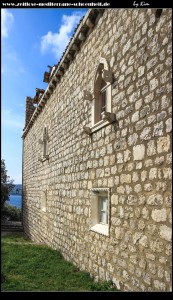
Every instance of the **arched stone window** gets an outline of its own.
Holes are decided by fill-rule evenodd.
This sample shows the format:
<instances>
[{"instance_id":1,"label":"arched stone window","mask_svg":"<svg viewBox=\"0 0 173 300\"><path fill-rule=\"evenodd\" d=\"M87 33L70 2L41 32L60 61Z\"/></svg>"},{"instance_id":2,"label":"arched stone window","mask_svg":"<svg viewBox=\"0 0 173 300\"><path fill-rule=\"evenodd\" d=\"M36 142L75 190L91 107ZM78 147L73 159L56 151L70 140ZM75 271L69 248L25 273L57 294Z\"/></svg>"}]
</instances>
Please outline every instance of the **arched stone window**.
<instances>
[{"instance_id":1,"label":"arched stone window","mask_svg":"<svg viewBox=\"0 0 173 300\"><path fill-rule=\"evenodd\" d=\"M48 131L47 127L45 126L43 130L43 138L39 140L39 144L41 145L41 150L42 154L40 158L38 159L41 161L43 161L49 158L48 151L48 144L49 140Z\"/></svg>"},{"instance_id":2,"label":"arched stone window","mask_svg":"<svg viewBox=\"0 0 173 300\"><path fill-rule=\"evenodd\" d=\"M98 64L96 68L94 80L94 88L93 95L94 93L93 103L92 108L93 106L92 113L92 127L101 127L105 125L108 121L104 118L106 112L107 113L111 113L111 94L112 90L111 86L112 80L112 72L109 71L108 63L107 63L106 59L100 57L99 60Z\"/></svg>"},{"instance_id":3,"label":"arched stone window","mask_svg":"<svg viewBox=\"0 0 173 300\"><path fill-rule=\"evenodd\" d=\"M48 155L48 134L46 126L44 129L43 138L43 157L45 158L49 158L47 157Z\"/></svg>"},{"instance_id":4,"label":"arched stone window","mask_svg":"<svg viewBox=\"0 0 173 300\"><path fill-rule=\"evenodd\" d=\"M102 64L100 64L97 71L94 89L94 100L95 98L94 107L94 124L95 124L102 120L102 112L107 111L107 83L103 80L102 75L102 71L104 67L104 65Z\"/></svg>"},{"instance_id":5,"label":"arched stone window","mask_svg":"<svg viewBox=\"0 0 173 300\"><path fill-rule=\"evenodd\" d=\"M91 124L90 126L83 126L84 132L89 135L101 128L115 121L115 115L112 111L112 104L111 106L112 98L112 89L113 75L109 68L107 61L105 58L99 57L96 66L93 81L93 86L91 92L86 90L84 90L84 99L91 102L92 107Z\"/></svg>"}]
</instances>

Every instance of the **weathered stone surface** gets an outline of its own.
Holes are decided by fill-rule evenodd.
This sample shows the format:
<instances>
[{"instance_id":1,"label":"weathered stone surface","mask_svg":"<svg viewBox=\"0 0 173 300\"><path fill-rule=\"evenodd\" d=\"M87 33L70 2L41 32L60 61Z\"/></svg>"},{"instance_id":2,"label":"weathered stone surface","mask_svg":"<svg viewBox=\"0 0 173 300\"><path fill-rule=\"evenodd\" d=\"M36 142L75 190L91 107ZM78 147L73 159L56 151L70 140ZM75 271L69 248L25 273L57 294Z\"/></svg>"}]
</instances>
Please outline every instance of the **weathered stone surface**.
<instances>
[{"instance_id":1,"label":"weathered stone surface","mask_svg":"<svg viewBox=\"0 0 173 300\"><path fill-rule=\"evenodd\" d=\"M154 115L150 115L152 116L148 116L148 125L149 125L155 122L156 118L156 116Z\"/></svg>"},{"instance_id":2,"label":"weathered stone surface","mask_svg":"<svg viewBox=\"0 0 173 300\"><path fill-rule=\"evenodd\" d=\"M146 284L149 285L151 284L151 276L150 278L149 274L145 273L143 275L143 279Z\"/></svg>"},{"instance_id":3,"label":"weathered stone surface","mask_svg":"<svg viewBox=\"0 0 173 300\"><path fill-rule=\"evenodd\" d=\"M150 140L147 144L147 155L150 156L155 155L156 154L156 150L155 141L154 140Z\"/></svg>"},{"instance_id":4,"label":"weathered stone surface","mask_svg":"<svg viewBox=\"0 0 173 300\"><path fill-rule=\"evenodd\" d=\"M144 233L138 232L136 232L133 237L133 243L136 244L139 240L143 234Z\"/></svg>"},{"instance_id":5,"label":"weathered stone surface","mask_svg":"<svg viewBox=\"0 0 173 300\"><path fill-rule=\"evenodd\" d=\"M161 123L156 123L154 126L153 136L163 136L163 122L159 122Z\"/></svg>"},{"instance_id":6,"label":"weathered stone surface","mask_svg":"<svg viewBox=\"0 0 173 300\"><path fill-rule=\"evenodd\" d=\"M166 137L164 137L158 138L157 143L157 149L158 153L167 152L170 148L170 137L168 136Z\"/></svg>"},{"instance_id":7,"label":"weathered stone surface","mask_svg":"<svg viewBox=\"0 0 173 300\"><path fill-rule=\"evenodd\" d=\"M155 195L150 195L147 199L147 204L150 205L162 205L163 203L163 196L159 194L153 194Z\"/></svg>"},{"instance_id":8,"label":"weathered stone surface","mask_svg":"<svg viewBox=\"0 0 173 300\"><path fill-rule=\"evenodd\" d=\"M157 280L154 280L154 285L156 288L157 289L160 291L165 291L166 286L165 285L164 283Z\"/></svg>"},{"instance_id":9,"label":"weathered stone surface","mask_svg":"<svg viewBox=\"0 0 173 300\"><path fill-rule=\"evenodd\" d=\"M149 218L149 211L145 206L142 210L142 215L144 219L148 220Z\"/></svg>"},{"instance_id":10,"label":"weathered stone surface","mask_svg":"<svg viewBox=\"0 0 173 300\"><path fill-rule=\"evenodd\" d=\"M131 175L129 174L124 174L120 175L120 182L121 184L126 183L131 183Z\"/></svg>"},{"instance_id":11,"label":"weathered stone surface","mask_svg":"<svg viewBox=\"0 0 173 300\"><path fill-rule=\"evenodd\" d=\"M128 142L129 146L135 145L137 141L138 137L139 136L135 133L131 135L128 137Z\"/></svg>"},{"instance_id":12,"label":"weathered stone surface","mask_svg":"<svg viewBox=\"0 0 173 300\"><path fill-rule=\"evenodd\" d=\"M155 259L155 255L154 254L146 253L146 258L152 261L156 260Z\"/></svg>"},{"instance_id":13,"label":"weathered stone surface","mask_svg":"<svg viewBox=\"0 0 173 300\"><path fill-rule=\"evenodd\" d=\"M146 120L141 120L137 122L135 126L136 131L139 131L143 129L146 124Z\"/></svg>"},{"instance_id":14,"label":"weathered stone surface","mask_svg":"<svg viewBox=\"0 0 173 300\"><path fill-rule=\"evenodd\" d=\"M149 262L148 265L149 269L152 274L156 274L157 271L156 264L152 262Z\"/></svg>"},{"instance_id":15,"label":"weathered stone surface","mask_svg":"<svg viewBox=\"0 0 173 300\"><path fill-rule=\"evenodd\" d=\"M131 151L127 150L125 150L124 153L124 162L126 162L130 160L131 156Z\"/></svg>"},{"instance_id":16,"label":"weathered stone surface","mask_svg":"<svg viewBox=\"0 0 173 300\"><path fill-rule=\"evenodd\" d=\"M160 236L164 239L168 241L171 241L172 237L172 229L169 227L165 225L161 225L160 228Z\"/></svg>"},{"instance_id":17,"label":"weathered stone surface","mask_svg":"<svg viewBox=\"0 0 173 300\"><path fill-rule=\"evenodd\" d=\"M137 202L137 197L133 195L129 195L127 199L127 204L130 205L135 205Z\"/></svg>"},{"instance_id":18,"label":"weathered stone surface","mask_svg":"<svg viewBox=\"0 0 173 300\"><path fill-rule=\"evenodd\" d=\"M137 122L139 119L139 111L135 112L132 116L131 122L132 121L133 122Z\"/></svg>"},{"instance_id":19,"label":"weathered stone surface","mask_svg":"<svg viewBox=\"0 0 173 300\"><path fill-rule=\"evenodd\" d=\"M147 178L147 171L145 170L141 172L141 180L142 182L146 180Z\"/></svg>"},{"instance_id":20,"label":"weathered stone surface","mask_svg":"<svg viewBox=\"0 0 173 300\"><path fill-rule=\"evenodd\" d=\"M148 240L147 236L144 235L144 237L143 235L141 239L140 237L139 244L142 245L144 247L148 247Z\"/></svg>"},{"instance_id":21,"label":"weathered stone surface","mask_svg":"<svg viewBox=\"0 0 173 300\"><path fill-rule=\"evenodd\" d=\"M154 80L153 78L150 82L150 91L151 91L155 89L156 89L156 88L158 85L158 80L154 78Z\"/></svg>"},{"instance_id":22,"label":"weathered stone surface","mask_svg":"<svg viewBox=\"0 0 173 300\"><path fill-rule=\"evenodd\" d=\"M151 168L149 172L149 180L151 180L157 178L157 168Z\"/></svg>"},{"instance_id":23,"label":"weathered stone surface","mask_svg":"<svg viewBox=\"0 0 173 300\"><path fill-rule=\"evenodd\" d=\"M143 220L139 220L138 227L140 230L144 230L145 226L145 222Z\"/></svg>"},{"instance_id":24,"label":"weathered stone surface","mask_svg":"<svg viewBox=\"0 0 173 300\"><path fill-rule=\"evenodd\" d=\"M156 222L162 222L166 221L167 216L166 211L167 210L163 208L163 209L158 210L156 209L152 210L152 215L151 213L152 219Z\"/></svg>"},{"instance_id":25,"label":"weathered stone surface","mask_svg":"<svg viewBox=\"0 0 173 300\"><path fill-rule=\"evenodd\" d=\"M133 148L133 152L134 160L142 160L144 158L145 152L145 147L142 143L141 145L134 146Z\"/></svg>"},{"instance_id":26,"label":"weathered stone surface","mask_svg":"<svg viewBox=\"0 0 173 300\"><path fill-rule=\"evenodd\" d=\"M172 169L170 168L163 168L163 175L164 179L170 179L171 181L172 177Z\"/></svg>"},{"instance_id":27,"label":"weathered stone surface","mask_svg":"<svg viewBox=\"0 0 173 300\"><path fill-rule=\"evenodd\" d=\"M151 137L151 128L150 127L146 127L142 132L140 135L140 139L141 141L145 140L149 140Z\"/></svg>"},{"instance_id":28,"label":"weathered stone surface","mask_svg":"<svg viewBox=\"0 0 173 300\"><path fill-rule=\"evenodd\" d=\"M134 186L134 190L137 194L138 193L142 191L142 186L139 184L138 184Z\"/></svg>"},{"instance_id":29,"label":"weathered stone surface","mask_svg":"<svg viewBox=\"0 0 173 300\"><path fill-rule=\"evenodd\" d=\"M170 118L165 122L166 124L166 132L171 132L172 130L172 118Z\"/></svg>"}]
</instances>

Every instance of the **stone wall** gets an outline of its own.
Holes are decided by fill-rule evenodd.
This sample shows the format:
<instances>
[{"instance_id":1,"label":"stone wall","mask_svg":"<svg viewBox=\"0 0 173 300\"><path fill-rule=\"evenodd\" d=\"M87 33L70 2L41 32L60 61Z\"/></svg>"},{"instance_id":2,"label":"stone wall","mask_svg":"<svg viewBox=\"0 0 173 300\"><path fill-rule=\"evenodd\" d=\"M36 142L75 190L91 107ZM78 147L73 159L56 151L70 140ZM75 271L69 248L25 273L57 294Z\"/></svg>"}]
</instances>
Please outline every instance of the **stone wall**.
<instances>
[{"instance_id":1,"label":"stone wall","mask_svg":"<svg viewBox=\"0 0 173 300\"><path fill-rule=\"evenodd\" d=\"M171 46L171 9L163 9L161 16L156 19L156 9L105 9L104 14L97 18L95 26L88 35L80 50L57 85L42 111L24 137L23 172L23 220L25 231L33 240L43 242L55 249L60 249L65 259L72 262L82 270L88 271L97 280L112 280L121 290L132 291L171 291L171 152ZM83 91L92 89L95 70L99 56L106 58L114 75L114 82L112 86L112 112L116 114L117 123L102 128L90 136L83 132L83 126L89 126L91 122L91 110L92 102L83 99ZM109 237L90 230L91 188L110 188L110 220ZM40 159L42 152L42 144L38 141L42 138L45 125L48 131L48 151L49 159Z\"/></svg>"}]
</instances>

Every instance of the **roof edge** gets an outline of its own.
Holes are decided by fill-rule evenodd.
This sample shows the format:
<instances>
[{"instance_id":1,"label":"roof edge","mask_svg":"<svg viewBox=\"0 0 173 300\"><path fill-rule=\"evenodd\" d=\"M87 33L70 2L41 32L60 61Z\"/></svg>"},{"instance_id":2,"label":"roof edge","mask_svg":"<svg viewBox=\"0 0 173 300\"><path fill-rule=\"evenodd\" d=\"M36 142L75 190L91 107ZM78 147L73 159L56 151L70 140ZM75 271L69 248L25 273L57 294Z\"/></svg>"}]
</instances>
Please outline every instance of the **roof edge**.
<instances>
[{"instance_id":1,"label":"roof edge","mask_svg":"<svg viewBox=\"0 0 173 300\"><path fill-rule=\"evenodd\" d=\"M81 48L85 40L92 30L94 28L96 19L102 15L105 9L99 8L90 8L86 14L80 22L74 34L66 48L55 70L54 71L50 81L35 110L29 122L25 128L21 138L25 138L29 130L32 126L35 120L40 113L53 92L60 80L63 76L68 68L69 64L73 61L76 56L78 52Z\"/></svg>"}]
</instances>

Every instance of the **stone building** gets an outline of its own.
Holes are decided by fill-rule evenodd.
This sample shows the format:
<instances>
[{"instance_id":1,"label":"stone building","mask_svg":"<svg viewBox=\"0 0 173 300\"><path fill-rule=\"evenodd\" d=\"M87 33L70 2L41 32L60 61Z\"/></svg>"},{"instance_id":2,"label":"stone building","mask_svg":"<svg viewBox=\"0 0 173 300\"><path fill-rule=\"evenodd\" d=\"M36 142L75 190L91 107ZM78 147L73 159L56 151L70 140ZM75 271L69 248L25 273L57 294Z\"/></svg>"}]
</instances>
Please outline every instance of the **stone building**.
<instances>
[{"instance_id":1,"label":"stone building","mask_svg":"<svg viewBox=\"0 0 173 300\"><path fill-rule=\"evenodd\" d=\"M44 74L44 79L48 84L46 91L38 89L34 98L26 97L26 122L23 134L23 221L25 232L32 240L42 242L61 251L65 259L72 262L80 269L88 272L97 280L112 280L119 289L126 291L171 291L171 137L171 9L90 9L78 26L59 63Z\"/></svg>"}]
</instances>

